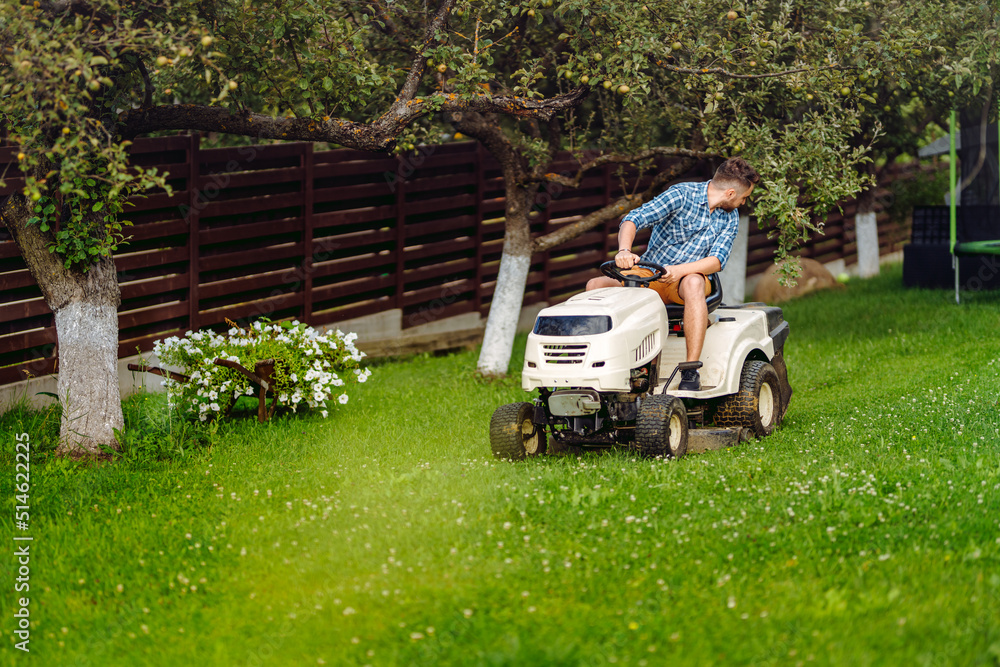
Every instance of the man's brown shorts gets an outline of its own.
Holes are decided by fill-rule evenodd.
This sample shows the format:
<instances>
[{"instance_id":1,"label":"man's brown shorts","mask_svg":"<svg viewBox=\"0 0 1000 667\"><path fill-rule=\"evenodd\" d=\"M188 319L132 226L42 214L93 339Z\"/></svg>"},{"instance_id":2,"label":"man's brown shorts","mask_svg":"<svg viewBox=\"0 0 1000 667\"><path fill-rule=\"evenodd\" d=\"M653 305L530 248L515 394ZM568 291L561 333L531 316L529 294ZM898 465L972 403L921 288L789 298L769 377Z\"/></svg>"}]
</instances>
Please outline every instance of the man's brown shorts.
<instances>
[{"instance_id":1,"label":"man's brown shorts","mask_svg":"<svg viewBox=\"0 0 1000 667\"><path fill-rule=\"evenodd\" d=\"M667 283L656 281L650 283L649 287L658 293L664 303L670 303L684 305L684 299L678 294L680 280L671 282ZM655 274L652 270L642 267L634 267L634 268L621 271L622 275L637 275L640 277L649 277ZM705 282L705 296L711 295L711 284L708 278L703 275Z\"/></svg>"}]
</instances>

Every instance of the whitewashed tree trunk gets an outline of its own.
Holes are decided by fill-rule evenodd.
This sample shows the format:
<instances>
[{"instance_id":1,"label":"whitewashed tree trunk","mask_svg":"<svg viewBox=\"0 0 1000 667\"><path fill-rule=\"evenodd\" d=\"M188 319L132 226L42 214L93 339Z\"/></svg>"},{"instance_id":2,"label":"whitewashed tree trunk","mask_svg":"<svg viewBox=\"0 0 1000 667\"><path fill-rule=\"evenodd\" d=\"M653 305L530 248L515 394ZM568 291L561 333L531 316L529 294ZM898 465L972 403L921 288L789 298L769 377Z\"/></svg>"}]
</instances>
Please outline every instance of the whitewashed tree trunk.
<instances>
[{"instance_id":1,"label":"whitewashed tree trunk","mask_svg":"<svg viewBox=\"0 0 1000 667\"><path fill-rule=\"evenodd\" d=\"M506 374L509 366L516 330L522 306L526 282L530 266L530 255L509 253L506 242L495 289L490 309L477 369L483 375L497 376Z\"/></svg>"},{"instance_id":2,"label":"whitewashed tree trunk","mask_svg":"<svg viewBox=\"0 0 1000 667\"><path fill-rule=\"evenodd\" d=\"M100 298L89 301L71 301L54 313L59 344L58 377L58 394L62 410L60 455L100 455L102 443L117 449L114 429L124 429L118 373L118 320L117 309L114 305L100 302Z\"/></svg>"},{"instance_id":3,"label":"whitewashed tree trunk","mask_svg":"<svg viewBox=\"0 0 1000 667\"><path fill-rule=\"evenodd\" d=\"M32 213L30 203L22 194L10 195L0 207L0 219L10 232L55 317L59 349L57 391L63 410L58 454L74 456L102 456L102 446L119 449L113 429L122 429L124 423L120 398L117 357L118 345L118 325L117 308L122 300L113 258L103 257L84 271L77 268L66 268L62 259L49 250L53 232L42 232L38 225L26 224Z\"/></svg>"},{"instance_id":4,"label":"whitewashed tree trunk","mask_svg":"<svg viewBox=\"0 0 1000 667\"><path fill-rule=\"evenodd\" d=\"M748 214L739 214L739 228L738 233L734 241L726 267L720 273L723 290L723 300L725 304L735 305L745 303L746 277L748 246L749 218Z\"/></svg>"},{"instance_id":5,"label":"whitewashed tree trunk","mask_svg":"<svg viewBox=\"0 0 1000 667\"><path fill-rule=\"evenodd\" d=\"M880 271L879 242L876 213L872 211L859 211L856 215L855 220L859 277L866 278L878 275Z\"/></svg>"}]
</instances>

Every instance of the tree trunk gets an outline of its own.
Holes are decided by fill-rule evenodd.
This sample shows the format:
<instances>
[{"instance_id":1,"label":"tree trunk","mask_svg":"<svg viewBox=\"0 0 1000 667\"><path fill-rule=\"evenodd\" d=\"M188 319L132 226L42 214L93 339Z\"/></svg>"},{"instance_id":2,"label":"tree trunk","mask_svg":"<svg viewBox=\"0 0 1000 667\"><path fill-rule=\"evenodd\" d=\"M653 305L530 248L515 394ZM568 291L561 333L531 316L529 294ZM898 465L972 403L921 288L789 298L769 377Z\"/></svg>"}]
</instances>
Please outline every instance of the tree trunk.
<instances>
[{"instance_id":1,"label":"tree trunk","mask_svg":"<svg viewBox=\"0 0 1000 667\"><path fill-rule=\"evenodd\" d=\"M30 203L23 195L11 195L0 209L0 218L10 231L29 269L42 291L48 305L54 314L59 346L57 391L62 408L59 455L82 456L101 456L103 445L118 450L114 430L124 427L118 376L118 324L117 309L121 299L114 261L107 256L84 272L74 268L67 269L57 255L48 251L52 236L26 221L32 216Z\"/></svg>"},{"instance_id":2,"label":"tree trunk","mask_svg":"<svg viewBox=\"0 0 1000 667\"><path fill-rule=\"evenodd\" d=\"M85 274L67 275L61 278L69 285L69 280L77 294L60 307L53 307L59 347L58 374L58 394L63 411L58 455L101 455L101 444L118 450L114 429L124 429L118 372L118 306L120 302L120 293L113 259L105 258Z\"/></svg>"},{"instance_id":3,"label":"tree trunk","mask_svg":"<svg viewBox=\"0 0 1000 667\"><path fill-rule=\"evenodd\" d=\"M878 275L880 271L880 257L875 194L878 184L877 180L870 187L859 194L856 204L855 223L857 255L858 261L858 275L862 278L868 278ZM870 165L867 170L869 175L877 179L877 171Z\"/></svg>"},{"instance_id":4,"label":"tree trunk","mask_svg":"<svg viewBox=\"0 0 1000 667\"><path fill-rule=\"evenodd\" d=\"M525 287L530 265L532 249L528 215L538 186L525 187L508 183L506 189L506 216L503 252L495 290L489 312L477 369L481 374L489 376L501 376L507 373L512 351L514 339L523 301Z\"/></svg>"}]
</instances>

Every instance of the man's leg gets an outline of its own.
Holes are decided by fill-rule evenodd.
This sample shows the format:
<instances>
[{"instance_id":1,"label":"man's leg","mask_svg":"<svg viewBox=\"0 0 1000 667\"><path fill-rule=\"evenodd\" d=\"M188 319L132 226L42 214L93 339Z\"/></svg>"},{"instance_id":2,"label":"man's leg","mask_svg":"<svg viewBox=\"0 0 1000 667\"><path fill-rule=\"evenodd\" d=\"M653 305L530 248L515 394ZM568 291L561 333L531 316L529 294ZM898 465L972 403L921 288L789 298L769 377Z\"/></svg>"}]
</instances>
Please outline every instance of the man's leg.
<instances>
[{"instance_id":1,"label":"man's leg","mask_svg":"<svg viewBox=\"0 0 1000 667\"><path fill-rule=\"evenodd\" d=\"M588 291L608 287L619 287L623 285L620 282L611 278L604 276L589 279L585 289Z\"/></svg>"},{"instance_id":2,"label":"man's leg","mask_svg":"<svg viewBox=\"0 0 1000 667\"><path fill-rule=\"evenodd\" d=\"M705 291L705 277L700 274L691 274L682 279L677 292L684 299L684 331L687 355L687 361L698 361L701 353L706 332L708 315Z\"/></svg>"}]
</instances>

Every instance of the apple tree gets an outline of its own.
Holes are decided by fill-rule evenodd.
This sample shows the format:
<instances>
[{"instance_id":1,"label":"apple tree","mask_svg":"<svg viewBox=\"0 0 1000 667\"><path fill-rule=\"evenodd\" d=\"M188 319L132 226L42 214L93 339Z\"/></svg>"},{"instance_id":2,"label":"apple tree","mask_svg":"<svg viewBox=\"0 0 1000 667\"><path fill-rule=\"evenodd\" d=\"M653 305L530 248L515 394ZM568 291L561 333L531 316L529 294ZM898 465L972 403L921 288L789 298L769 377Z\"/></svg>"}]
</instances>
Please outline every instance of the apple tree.
<instances>
[{"instance_id":1,"label":"apple tree","mask_svg":"<svg viewBox=\"0 0 1000 667\"><path fill-rule=\"evenodd\" d=\"M539 98L466 91L446 93L427 81L427 48L448 40L446 27L453 0L425 3L403 18L398 30L384 3L314 0L295 3L226 1L0 0L0 121L18 147L17 166L25 180L23 188L0 202L0 217L14 239L55 317L60 352L58 394L62 407L60 455L100 455L102 446L116 448L115 430L123 427L117 372L119 287L112 255L127 233L122 207L128 195L154 187L165 188L164 173L128 166L128 146L137 136L169 130L204 130L266 139L322 141L364 150L389 151L408 126L427 114L455 112L498 113L544 120L580 101L579 92ZM385 58L386 44L391 42L396 58Z\"/></svg>"}]
</instances>

